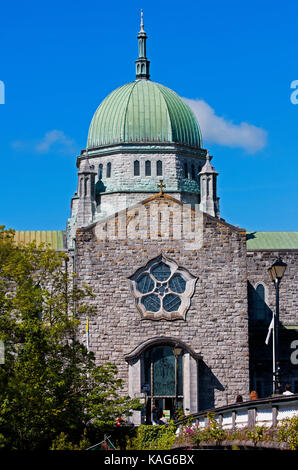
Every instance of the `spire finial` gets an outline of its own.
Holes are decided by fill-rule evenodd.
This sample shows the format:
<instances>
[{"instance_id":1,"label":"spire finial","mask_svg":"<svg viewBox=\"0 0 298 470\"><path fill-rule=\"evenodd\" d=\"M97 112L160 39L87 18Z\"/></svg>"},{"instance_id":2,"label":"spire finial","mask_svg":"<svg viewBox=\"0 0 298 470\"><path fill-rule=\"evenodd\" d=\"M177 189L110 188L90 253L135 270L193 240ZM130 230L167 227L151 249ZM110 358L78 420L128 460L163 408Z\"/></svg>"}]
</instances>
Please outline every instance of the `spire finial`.
<instances>
[{"instance_id":1,"label":"spire finial","mask_svg":"<svg viewBox=\"0 0 298 470\"><path fill-rule=\"evenodd\" d=\"M141 28L140 32L144 32L144 28L143 15L143 11L141 8L141 25L140 23Z\"/></svg>"},{"instance_id":2,"label":"spire finial","mask_svg":"<svg viewBox=\"0 0 298 470\"><path fill-rule=\"evenodd\" d=\"M138 37L139 47L139 56L136 62L136 79L145 79L149 80L150 75L149 72L149 67L150 61L147 60L146 55L146 42L147 36L145 30L144 32L143 11L141 8L141 29L138 34L137 39Z\"/></svg>"}]
</instances>

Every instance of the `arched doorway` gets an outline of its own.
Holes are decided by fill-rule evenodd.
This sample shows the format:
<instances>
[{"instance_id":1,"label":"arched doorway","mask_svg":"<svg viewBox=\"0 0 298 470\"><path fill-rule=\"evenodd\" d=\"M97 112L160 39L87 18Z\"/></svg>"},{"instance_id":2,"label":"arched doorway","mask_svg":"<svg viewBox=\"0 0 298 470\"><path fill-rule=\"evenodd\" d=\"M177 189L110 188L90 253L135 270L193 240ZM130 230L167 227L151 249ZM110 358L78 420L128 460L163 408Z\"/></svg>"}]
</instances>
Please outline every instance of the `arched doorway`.
<instances>
[{"instance_id":1,"label":"arched doorway","mask_svg":"<svg viewBox=\"0 0 298 470\"><path fill-rule=\"evenodd\" d=\"M196 352L186 343L176 338L164 337L155 337L142 342L124 357L128 363L128 389L130 397L142 398L144 405L143 410L134 412L131 420L136 425L148 423L152 421L153 408L155 404L160 415L162 411L168 411L172 419L176 410L193 413L198 412L198 363L203 357Z\"/></svg>"},{"instance_id":2,"label":"arched doorway","mask_svg":"<svg viewBox=\"0 0 298 470\"><path fill-rule=\"evenodd\" d=\"M146 423L154 422L157 423L164 412L169 419L175 419L179 412L183 412L183 348L165 344L160 344L147 349L144 353L144 365L142 389L146 396Z\"/></svg>"}]
</instances>

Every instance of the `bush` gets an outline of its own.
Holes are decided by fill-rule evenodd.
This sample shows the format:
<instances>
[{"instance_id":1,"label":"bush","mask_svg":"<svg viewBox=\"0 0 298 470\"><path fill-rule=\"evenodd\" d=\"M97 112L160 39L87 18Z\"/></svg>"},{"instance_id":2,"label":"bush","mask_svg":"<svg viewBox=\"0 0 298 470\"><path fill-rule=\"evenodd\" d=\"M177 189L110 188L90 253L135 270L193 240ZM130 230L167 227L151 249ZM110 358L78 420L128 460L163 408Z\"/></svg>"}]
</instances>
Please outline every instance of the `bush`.
<instances>
[{"instance_id":1,"label":"bush","mask_svg":"<svg viewBox=\"0 0 298 470\"><path fill-rule=\"evenodd\" d=\"M173 446L176 436L176 427L172 420L168 426L164 425L142 425L138 427L137 433L136 437L132 439L126 449L133 450L169 450Z\"/></svg>"},{"instance_id":2,"label":"bush","mask_svg":"<svg viewBox=\"0 0 298 470\"><path fill-rule=\"evenodd\" d=\"M291 418L286 418L282 420L280 425L279 426L277 434L277 438L279 442L284 442L288 443L291 450L297 450L298 448L298 415L295 416Z\"/></svg>"},{"instance_id":3,"label":"bush","mask_svg":"<svg viewBox=\"0 0 298 470\"><path fill-rule=\"evenodd\" d=\"M70 441L69 440L68 436L63 432L62 432L54 439L50 448L50 450L83 450L87 449L90 445L90 443L86 436L86 431L84 431L84 432L79 443L77 444L74 443Z\"/></svg>"}]
</instances>

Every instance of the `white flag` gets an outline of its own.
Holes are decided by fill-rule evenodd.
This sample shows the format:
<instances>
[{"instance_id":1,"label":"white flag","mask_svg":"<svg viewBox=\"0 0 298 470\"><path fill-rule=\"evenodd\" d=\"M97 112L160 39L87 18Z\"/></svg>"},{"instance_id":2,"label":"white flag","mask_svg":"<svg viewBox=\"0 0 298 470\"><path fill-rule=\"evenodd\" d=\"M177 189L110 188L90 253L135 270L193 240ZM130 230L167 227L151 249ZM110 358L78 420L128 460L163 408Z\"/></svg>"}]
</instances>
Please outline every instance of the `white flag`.
<instances>
[{"instance_id":1,"label":"white flag","mask_svg":"<svg viewBox=\"0 0 298 470\"><path fill-rule=\"evenodd\" d=\"M273 331L274 325L274 317L273 315L271 322L269 326L268 332L265 342L266 345L268 345L271 333L272 329Z\"/></svg>"}]
</instances>

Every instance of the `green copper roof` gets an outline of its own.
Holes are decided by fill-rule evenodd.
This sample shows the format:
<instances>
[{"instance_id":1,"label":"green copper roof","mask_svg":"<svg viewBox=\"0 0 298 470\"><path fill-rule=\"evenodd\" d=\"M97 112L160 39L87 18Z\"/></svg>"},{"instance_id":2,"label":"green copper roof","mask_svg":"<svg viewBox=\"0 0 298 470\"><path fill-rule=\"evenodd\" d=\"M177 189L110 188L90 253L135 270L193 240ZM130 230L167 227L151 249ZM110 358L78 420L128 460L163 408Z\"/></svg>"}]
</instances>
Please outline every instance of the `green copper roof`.
<instances>
[{"instance_id":1,"label":"green copper roof","mask_svg":"<svg viewBox=\"0 0 298 470\"><path fill-rule=\"evenodd\" d=\"M247 250L272 250L287 249L291 250L294 249L298 250L298 232L272 232L259 231L255 232L247 232L246 236L247 240Z\"/></svg>"},{"instance_id":2,"label":"green copper roof","mask_svg":"<svg viewBox=\"0 0 298 470\"><path fill-rule=\"evenodd\" d=\"M115 143L134 143L145 142L156 143L161 142L182 144L197 148L202 148L202 140L199 126L190 108L174 91L160 84L147 80L137 80L122 86L114 91L103 101L94 114L89 130L87 148L90 149Z\"/></svg>"},{"instance_id":3,"label":"green copper roof","mask_svg":"<svg viewBox=\"0 0 298 470\"><path fill-rule=\"evenodd\" d=\"M25 245L32 242L36 242L37 246L43 244L47 247L60 251L65 249L64 242L65 231L15 231L15 235L14 239L17 245L21 245L25 244Z\"/></svg>"}]
</instances>

